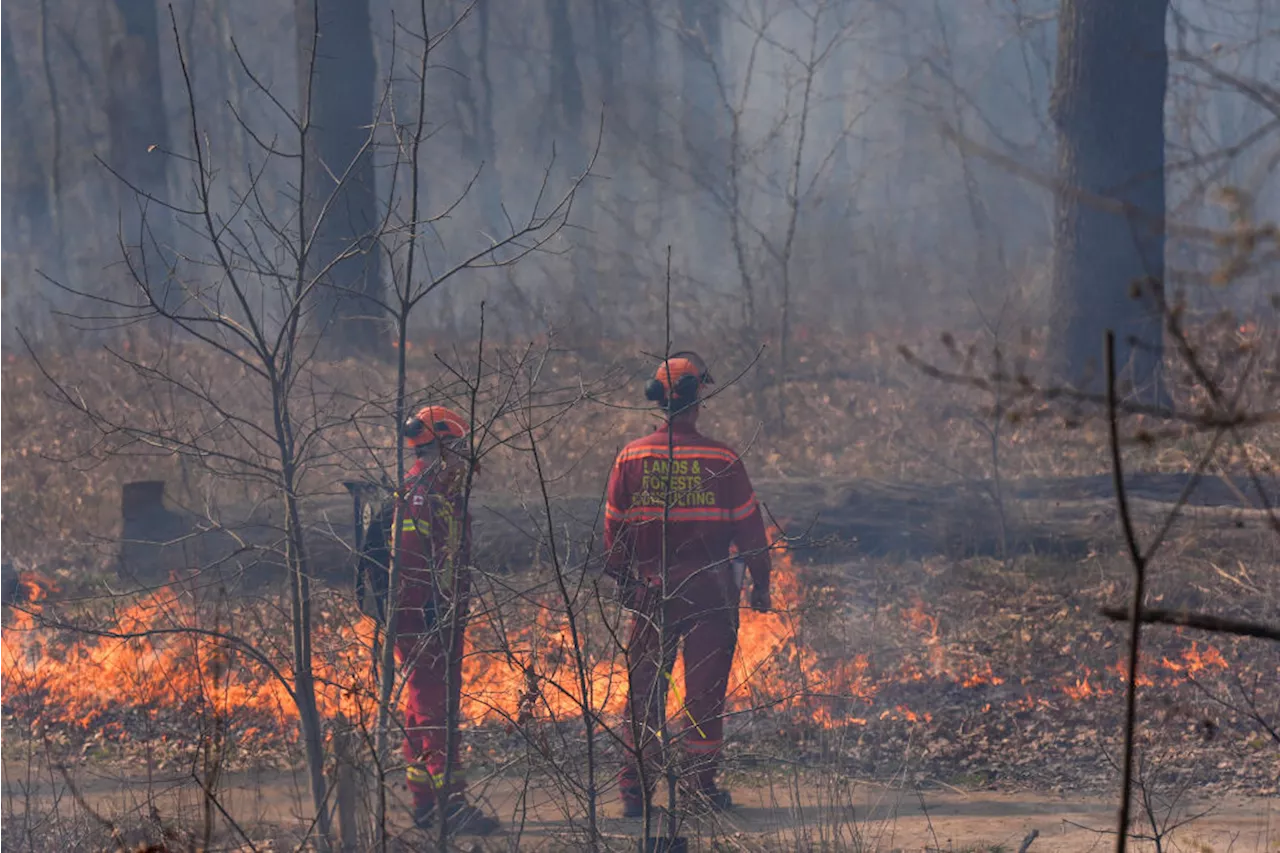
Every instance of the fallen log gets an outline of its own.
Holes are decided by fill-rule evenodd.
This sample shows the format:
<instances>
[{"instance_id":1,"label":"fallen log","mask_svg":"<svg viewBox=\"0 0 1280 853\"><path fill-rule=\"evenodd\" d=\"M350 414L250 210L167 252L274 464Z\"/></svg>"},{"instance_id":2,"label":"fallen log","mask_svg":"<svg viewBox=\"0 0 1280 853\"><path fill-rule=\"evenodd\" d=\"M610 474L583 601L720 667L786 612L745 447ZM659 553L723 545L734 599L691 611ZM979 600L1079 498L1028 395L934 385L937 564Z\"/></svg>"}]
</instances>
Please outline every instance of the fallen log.
<instances>
[{"instance_id":1,"label":"fallen log","mask_svg":"<svg viewBox=\"0 0 1280 853\"><path fill-rule=\"evenodd\" d=\"M1006 482L999 495L990 483L886 483L873 481L767 480L755 484L769 519L785 531L790 549L805 559L824 561L846 559L853 555L903 558L943 555L958 559L975 556L1003 557L1027 553L1076 557L1115 545L1119 528L1106 476ZM267 580L282 572L283 525L265 508L215 518L168 507L161 483L127 484L122 503L121 575L149 583L179 569L218 570ZM513 572L550 561L553 536L563 565L580 566L600 556L603 516L600 496L565 496L552 499L551 524L540 502L520 499L507 492L484 490L472 495L476 562L491 572ZM1273 477L1263 482L1266 493L1259 496L1253 483L1240 480L1205 479L1180 510L1181 524L1191 529L1222 532L1266 530L1274 520L1260 505L1280 505L1280 483ZM332 580L350 577L354 551L351 497L344 489L306 502L308 550L317 573ZM1135 474L1129 482L1132 514L1137 524L1159 524L1173 508L1188 479L1181 474Z\"/></svg>"}]
</instances>

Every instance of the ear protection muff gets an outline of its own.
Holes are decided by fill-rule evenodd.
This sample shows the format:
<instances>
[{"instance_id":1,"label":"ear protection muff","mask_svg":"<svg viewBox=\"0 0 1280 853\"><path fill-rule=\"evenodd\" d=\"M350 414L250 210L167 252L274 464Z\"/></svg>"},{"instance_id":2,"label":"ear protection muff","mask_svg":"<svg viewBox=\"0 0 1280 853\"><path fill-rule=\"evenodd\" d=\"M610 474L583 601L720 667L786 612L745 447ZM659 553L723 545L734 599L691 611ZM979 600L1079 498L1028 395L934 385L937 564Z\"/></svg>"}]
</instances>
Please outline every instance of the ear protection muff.
<instances>
[{"instance_id":1,"label":"ear protection muff","mask_svg":"<svg viewBox=\"0 0 1280 853\"><path fill-rule=\"evenodd\" d=\"M407 419L403 427L403 433L406 438L416 438L427 428L424 422L415 416Z\"/></svg>"},{"instance_id":2,"label":"ear protection muff","mask_svg":"<svg viewBox=\"0 0 1280 853\"><path fill-rule=\"evenodd\" d=\"M411 439L420 436L427 428L426 424L421 420L414 416L406 421L404 427L404 436ZM436 421L432 426L434 433L438 436L448 434L451 426L448 421Z\"/></svg>"},{"instance_id":3,"label":"ear protection muff","mask_svg":"<svg viewBox=\"0 0 1280 853\"><path fill-rule=\"evenodd\" d=\"M673 398L685 401L691 401L696 398L700 384L700 378L692 375L685 375L676 382L672 394Z\"/></svg>"},{"instance_id":4,"label":"ear protection muff","mask_svg":"<svg viewBox=\"0 0 1280 853\"><path fill-rule=\"evenodd\" d=\"M700 371L700 375L687 374L677 380L672 391L672 399L687 405L696 400L700 384L708 384L712 381L700 358L692 352L673 354L672 358L687 358L695 364ZM645 398L665 407L669 404L666 388L656 377L645 383Z\"/></svg>"}]
</instances>

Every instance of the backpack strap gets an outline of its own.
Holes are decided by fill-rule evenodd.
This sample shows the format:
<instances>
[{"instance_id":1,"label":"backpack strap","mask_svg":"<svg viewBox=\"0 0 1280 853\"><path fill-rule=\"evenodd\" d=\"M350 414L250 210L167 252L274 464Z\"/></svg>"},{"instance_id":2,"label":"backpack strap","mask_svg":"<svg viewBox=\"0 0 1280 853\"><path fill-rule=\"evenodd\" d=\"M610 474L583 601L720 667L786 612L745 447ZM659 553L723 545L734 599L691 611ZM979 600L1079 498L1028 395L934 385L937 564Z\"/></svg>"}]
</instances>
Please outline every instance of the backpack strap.
<instances>
[{"instance_id":1,"label":"backpack strap","mask_svg":"<svg viewBox=\"0 0 1280 853\"><path fill-rule=\"evenodd\" d=\"M362 545L357 563L355 583L357 598L361 611L382 623L386 622L385 605L389 584L392 527L395 511L395 501L388 497L373 511L367 514Z\"/></svg>"}]
</instances>

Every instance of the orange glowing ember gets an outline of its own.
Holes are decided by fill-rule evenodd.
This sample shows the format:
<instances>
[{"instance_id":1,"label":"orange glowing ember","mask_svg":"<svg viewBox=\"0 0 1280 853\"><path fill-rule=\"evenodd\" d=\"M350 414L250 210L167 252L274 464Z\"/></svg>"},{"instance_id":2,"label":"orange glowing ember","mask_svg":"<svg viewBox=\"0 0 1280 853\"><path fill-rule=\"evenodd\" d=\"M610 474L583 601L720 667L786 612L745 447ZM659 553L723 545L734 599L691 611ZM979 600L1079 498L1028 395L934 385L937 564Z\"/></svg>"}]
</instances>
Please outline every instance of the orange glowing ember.
<instances>
[{"instance_id":1,"label":"orange glowing ember","mask_svg":"<svg viewBox=\"0 0 1280 853\"><path fill-rule=\"evenodd\" d=\"M1163 667L1173 672L1191 675L1217 669L1224 670L1228 668L1227 663L1220 652L1212 646L1206 646L1202 652L1197 642L1193 642L1191 648L1183 651L1181 663L1164 658L1161 663Z\"/></svg>"},{"instance_id":2,"label":"orange glowing ember","mask_svg":"<svg viewBox=\"0 0 1280 853\"><path fill-rule=\"evenodd\" d=\"M1099 690L1095 688L1089 679L1093 671L1088 667L1084 667L1084 678L1077 679L1074 685L1066 685L1062 688L1064 693L1070 698L1076 701L1081 701L1087 698L1099 695Z\"/></svg>"},{"instance_id":3,"label":"orange glowing ember","mask_svg":"<svg viewBox=\"0 0 1280 853\"><path fill-rule=\"evenodd\" d=\"M1128 661L1122 657L1109 669L1113 674L1123 682L1127 682L1129 675ZM1139 669L1134 680L1138 687L1149 687L1155 684L1154 680Z\"/></svg>"}]
</instances>

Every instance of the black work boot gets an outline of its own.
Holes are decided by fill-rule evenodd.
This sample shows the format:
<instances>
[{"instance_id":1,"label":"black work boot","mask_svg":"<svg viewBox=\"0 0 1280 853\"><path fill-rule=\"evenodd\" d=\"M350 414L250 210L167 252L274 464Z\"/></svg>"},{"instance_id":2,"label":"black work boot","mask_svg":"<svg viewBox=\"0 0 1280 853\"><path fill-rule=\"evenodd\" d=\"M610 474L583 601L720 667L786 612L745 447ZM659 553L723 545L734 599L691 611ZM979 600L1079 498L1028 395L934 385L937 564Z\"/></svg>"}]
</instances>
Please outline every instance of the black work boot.
<instances>
[{"instance_id":1,"label":"black work boot","mask_svg":"<svg viewBox=\"0 0 1280 853\"><path fill-rule=\"evenodd\" d=\"M639 789L627 788L621 789L622 814L622 818L635 819L643 818L643 794Z\"/></svg>"},{"instance_id":2,"label":"black work boot","mask_svg":"<svg viewBox=\"0 0 1280 853\"><path fill-rule=\"evenodd\" d=\"M436 803L433 801L429 802L415 804L413 815L413 822L415 827L422 830L427 830L433 827L435 823L436 813Z\"/></svg>"},{"instance_id":3,"label":"black work boot","mask_svg":"<svg viewBox=\"0 0 1280 853\"><path fill-rule=\"evenodd\" d=\"M705 788L686 789L683 793L682 802L688 812L692 814L703 814L723 812L730 810L733 806L732 798L729 792L713 785Z\"/></svg>"},{"instance_id":4,"label":"black work boot","mask_svg":"<svg viewBox=\"0 0 1280 853\"><path fill-rule=\"evenodd\" d=\"M444 808L447 831L449 835L467 835L486 836L498 830L500 823L497 818L485 812L478 807L465 801L460 795L451 799Z\"/></svg>"},{"instance_id":5,"label":"black work boot","mask_svg":"<svg viewBox=\"0 0 1280 853\"><path fill-rule=\"evenodd\" d=\"M729 791L716 788L703 794L713 811L721 812L729 810L733 808L733 802Z\"/></svg>"}]
</instances>

